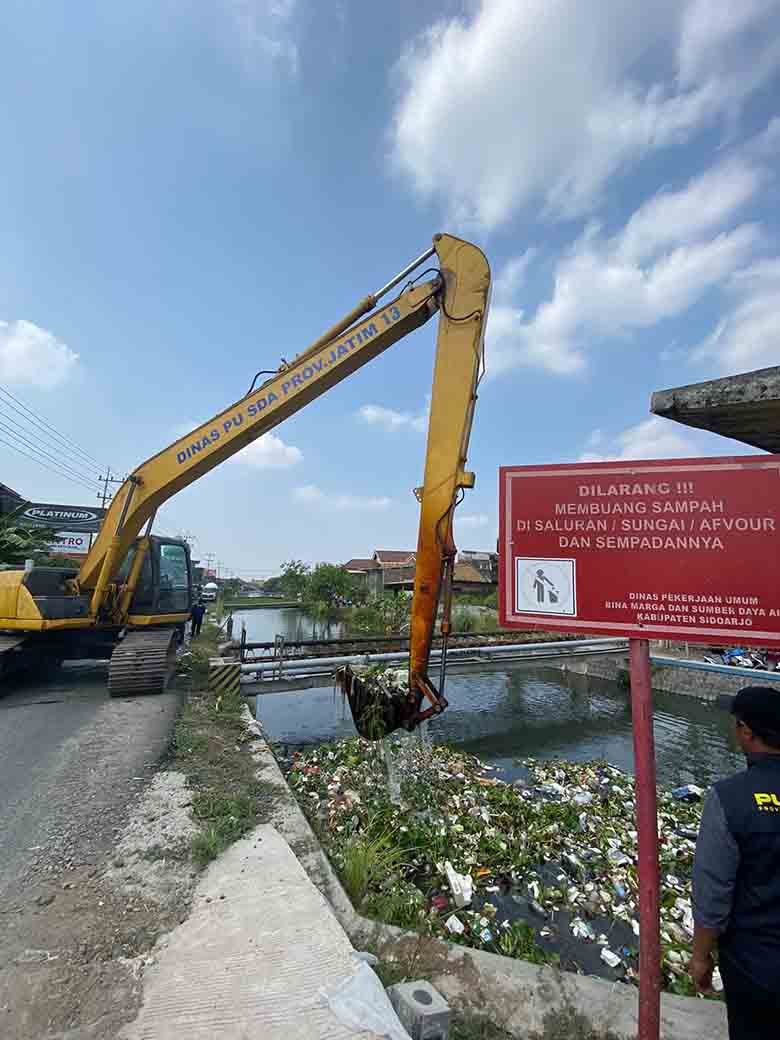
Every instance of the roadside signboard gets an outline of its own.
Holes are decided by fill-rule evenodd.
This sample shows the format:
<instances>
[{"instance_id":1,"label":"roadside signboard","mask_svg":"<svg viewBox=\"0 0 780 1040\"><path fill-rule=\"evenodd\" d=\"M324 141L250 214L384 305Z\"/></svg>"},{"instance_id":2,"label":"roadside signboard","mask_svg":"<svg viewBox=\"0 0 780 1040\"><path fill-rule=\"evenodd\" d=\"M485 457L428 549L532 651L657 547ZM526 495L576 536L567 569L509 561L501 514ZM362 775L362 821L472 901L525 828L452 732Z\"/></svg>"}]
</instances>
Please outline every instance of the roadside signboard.
<instances>
[{"instance_id":1,"label":"roadside signboard","mask_svg":"<svg viewBox=\"0 0 780 1040\"><path fill-rule=\"evenodd\" d=\"M99 531L106 512L105 508L88 506L84 507L50 503L30 503L22 515L22 519L30 525L53 529L54 536L47 546L47 551L53 555L80 558L87 554L96 535Z\"/></svg>"},{"instance_id":2,"label":"roadside signboard","mask_svg":"<svg viewBox=\"0 0 780 1040\"><path fill-rule=\"evenodd\" d=\"M88 553L93 535L84 531L57 531L53 539L47 544L47 550L51 555L82 556Z\"/></svg>"},{"instance_id":3,"label":"roadside signboard","mask_svg":"<svg viewBox=\"0 0 780 1040\"><path fill-rule=\"evenodd\" d=\"M766 645L780 642L780 455L515 467L503 467L500 472L500 622L508 627L709 643Z\"/></svg>"},{"instance_id":4,"label":"roadside signboard","mask_svg":"<svg viewBox=\"0 0 780 1040\"><path fill-rule=\"evenodd\" d=\"M38 503L29 505L23 514L23 519L28 523L36 526L52 528L58 531L84 531L94 534L98 532L106 511L99 507L84 507L47 503Z\"/></svg>"}]
</instances>

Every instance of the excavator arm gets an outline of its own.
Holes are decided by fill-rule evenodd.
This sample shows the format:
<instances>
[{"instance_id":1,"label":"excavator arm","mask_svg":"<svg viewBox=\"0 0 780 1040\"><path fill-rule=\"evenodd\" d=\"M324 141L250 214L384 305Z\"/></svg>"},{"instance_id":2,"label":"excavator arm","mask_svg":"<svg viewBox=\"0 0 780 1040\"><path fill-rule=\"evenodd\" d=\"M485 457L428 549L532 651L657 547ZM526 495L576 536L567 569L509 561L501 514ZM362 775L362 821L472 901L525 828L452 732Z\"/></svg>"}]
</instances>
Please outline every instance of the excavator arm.
<instances>
[{"instance_id":1,"label":"excavator arm","mask_svg":"<svg viewBox=\"0 0 780 1040\"><path fill-rule=\"evenodd\" d=\"M474 245L445 235L438 252L442 282L440 319L435 360L423 487L418 492L421 506L410 639L410 713L404 724L409 728L446 708L443 690L447 643L450 630L451 587L456 549L453 534L453 514L462 490L474 487L475 475L465 469L479 379L484 365L484 336L490 291L490 270L484 254ZM443 592L441 629L443 638L440 681L438 691L428 675L430 648Z\"/></svg>"},{"instance_id":2,"label":"excavator arm","mask_svg":"<svg viewBox=\"0 0 780 1040\"><path fill-rule=\"evenodd\" d=\"M448 235L436 235L432 247L320 337L314 344L237 402L139 466L117 491L99 533L76 578L78 592L90 594L90 617L125 624L148 538L141 540L125 586L116 586L116 573L145 525L149 533L156 511L169 498L265 434L439 312L440 318L435 361L423 487L417 490L421 509L411 626L409 710L403 724L410 726L447 706L426 673L440 598L444 591L443 635L449 632L449 586L454 558L453 513L462 489L474 486L474 477L465 468L478 381L483 365L483 341L490 294L490 272L486 258L476 246ZM379 306L379 300L435 254L440 266L427 281L409 283L392 302Z\"/></svg>"}]
</instances>

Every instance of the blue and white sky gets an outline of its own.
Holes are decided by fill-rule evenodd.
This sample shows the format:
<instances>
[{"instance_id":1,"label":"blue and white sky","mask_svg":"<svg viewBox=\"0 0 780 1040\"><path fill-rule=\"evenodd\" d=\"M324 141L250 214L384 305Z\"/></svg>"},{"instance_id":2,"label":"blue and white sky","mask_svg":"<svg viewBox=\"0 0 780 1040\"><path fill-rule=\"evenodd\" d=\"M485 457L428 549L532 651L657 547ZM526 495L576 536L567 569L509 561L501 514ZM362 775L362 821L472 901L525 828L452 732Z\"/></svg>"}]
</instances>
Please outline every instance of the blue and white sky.
<instances>
[{"instance_id":1,"label":"blue and white sky","mask_svg":"<svg viewBox=\"0 0 780 1040\"><path fill-rule=\"evenodd\" d=\"M63 0L6 0L0 11L0 140L0 384L101 462L125 471L242 395L257 369L276 367L427 247L437 230L468 236L486 250L495 276L487 359L469 459L479 481L456 514L456 538L463 549L495 546L498 465L733 453L734 443L648 417L651 391L780 362L780 264L777 169L780 146L780 0L662 0L638 6L634 0L439 0L387 3L346 0L145 0L78 5ZM214 553L227 572L270 572L287 557L340 561L381 548L414 548L418 517L411 489L421 480L435 320L173 500L161 515L159 529L195 535L198 554ZM94 492L13 452L8 432L0 448L0 479L34 499L91 504ZM73 468L96 474L83 457L62 454ZM20 431L5 396L0 421Z\"/></svg>"}]
</instances>

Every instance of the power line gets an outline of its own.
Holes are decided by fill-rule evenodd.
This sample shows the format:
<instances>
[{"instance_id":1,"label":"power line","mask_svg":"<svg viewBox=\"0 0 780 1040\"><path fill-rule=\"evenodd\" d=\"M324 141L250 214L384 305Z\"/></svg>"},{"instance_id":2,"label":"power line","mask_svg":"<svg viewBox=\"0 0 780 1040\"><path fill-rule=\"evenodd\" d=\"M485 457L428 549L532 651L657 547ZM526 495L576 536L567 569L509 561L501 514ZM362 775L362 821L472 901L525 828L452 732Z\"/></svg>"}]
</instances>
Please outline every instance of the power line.
<instances>
[{"instance_id":1,"label":"power line","mask_svg":"<svg viewBox=\"0 0 780 1040\"><path fill-rule=\"evenodd\" d=\"M25 435L27 431L21 432L16 428L0 421L0 427L10 436L23 443L33 450L46 457L57 466L69 472L72 476L92 482L97 482L93 477L74 463L64 460L59 456L54 454L48 449L53 446L47 444L43 445L39 442L31 440Z\"/></svg>"},{"instance_id":2,"label":"power line","mask_svg":"<svg viewBox=\"0 0 780 1040\"><path fill-rule=\"evenodd\" d=\"M0 391L10 402L4 402L9 406L31 425L36 426L48 437L54 436L61 445L71 451L76 451L89 466L96 466L100 469L105 467L69 437L62 433L42 416L12 394L6 387L0 386Z\"/></svg>"},{"instance_id":3,"label":"power line","mask_svg":"<svg viewBox=\"0 0 780 1040\"><path fill-rule=\"evenodd\" d=\"M73 439L62 433L42 416L12 394L7 388L0 385L0 392L13 403L9 405L28 422L39 427L49 436L55 436L69 451L75 451L82 456L84 461L91 466L97 466L100 471L108 467L97 461L91 454L80 447Z\"/></svg>"},{"instance_id":4,"label":"power line","mask_svg":"<svg viewBox=\"0 0 780 1040\"><path fill-rule=\"evenodd\" d=\"M46 449L26 438L16 430L0 421L0 428L12 437L24 444L37 454L41 455L55 465L62 476L87 484L97 486L97 480L77 469L72 465L53 455ZM92 491L96 487L91 487Z\"/></svg>"},{"instance_id":5,"label":"power line","mask_svg":"<svg viewBox=\"0 0 780 1040\"><path fill-rule=\"evenodd\" d=\"M60 471L55 469L35 456L31 455L12 443L4 440L0 434L0 443L3 443L25 457L37 463L53 473L62 479L70 480L70 482L82 484L82 480L67 477ZM94 491L94 488L89 489Z\"/></svg>"},{"instance_id":6,"label":"power line","mask_svg":"<svg viewBox=\"0 0 780 1040\"><path fill-rule=\"evenodd\" d=\"M105 476L99 476L99 483L102 484L102 490L98 491L97 496L101 501L101 507L105 509L107 503L113 499L113 492L109 492L109 484L120 484L124 483L124 478L116 478L111 475L111 469L108 467Z\"/></svg>"}]
</instances>

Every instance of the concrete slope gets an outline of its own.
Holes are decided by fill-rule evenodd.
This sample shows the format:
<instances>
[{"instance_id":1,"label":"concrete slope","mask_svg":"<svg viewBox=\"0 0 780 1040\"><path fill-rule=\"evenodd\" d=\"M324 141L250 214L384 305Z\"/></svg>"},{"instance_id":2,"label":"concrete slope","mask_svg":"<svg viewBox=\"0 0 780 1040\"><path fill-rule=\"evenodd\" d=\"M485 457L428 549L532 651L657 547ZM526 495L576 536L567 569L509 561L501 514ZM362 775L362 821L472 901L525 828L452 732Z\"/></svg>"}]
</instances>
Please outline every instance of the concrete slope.
<instances>
[{"instance_id":1,"label":"concrete slope","mask_svg":"<svg viewBox=\"0 0 780 1040\"><path fill-rule=\"evenodd\" d=\"M165 938L155 966L145 972L143 1004L137 1019L120 1033L122 1040L249 1040L346 1040L351 1037L370 1038L373 1034L348 1030L319 999L319 988L330 987L356 971L351 944L322 895L311 882L285 840L270 826L261 826L214 862L197 885L189 918Z\"/></svg>"}]
</instances>

